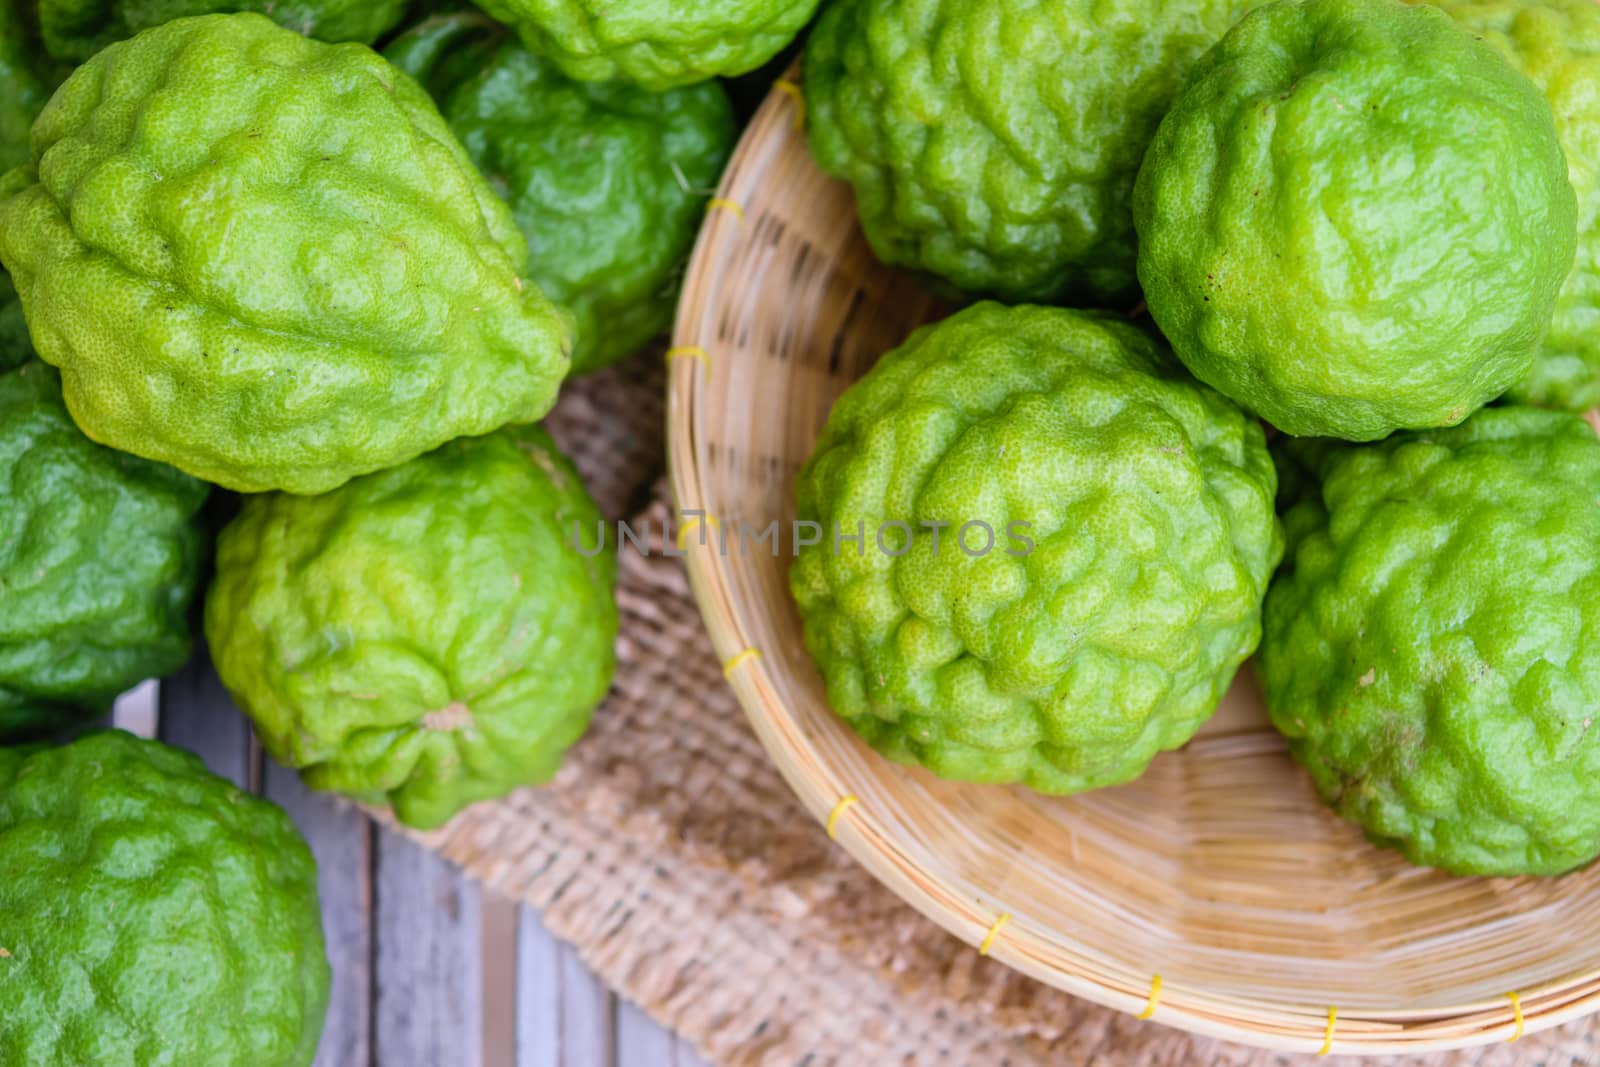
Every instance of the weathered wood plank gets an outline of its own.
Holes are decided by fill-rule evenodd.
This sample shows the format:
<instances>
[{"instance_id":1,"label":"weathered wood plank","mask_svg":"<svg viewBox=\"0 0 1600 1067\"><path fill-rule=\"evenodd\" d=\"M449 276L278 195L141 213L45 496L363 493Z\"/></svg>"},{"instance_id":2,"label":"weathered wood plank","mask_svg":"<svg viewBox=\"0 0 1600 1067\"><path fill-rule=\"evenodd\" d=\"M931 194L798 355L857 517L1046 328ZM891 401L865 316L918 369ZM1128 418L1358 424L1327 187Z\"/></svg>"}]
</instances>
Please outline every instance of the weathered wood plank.
<instances>
[{"instance_id":1,"label":"weathered wood plank","mask_svg":"<svg viewBox=\"0 0 1600 1067\"><path fill-rule=\"evenodd\" d=\"M160 686L160 720L157 736L164 742L196 752L213 772L252 790L258 781L258 757L247 721L236 709L230 697L213 670L209 659L202 646L183 669Z\"/></svg>"},{"instance_id":2,"label":"weathered wood plank","mask_svg":"<svg viewBox=\"0 0 1600 1067\"><path fill-rule=\"evenodd\" d=\"M518 904L492 891L482 891L480 906L482 921L482 977L483 999L481 1011L485 1067L516 1067L516 989Z\"/></svg>"},{"instance_id":3,"label":"weathered wood plank","mask_svg":"<svg viewBox=\"0 0 1600 1067\"><path fill-rule=\"evenodd\" d=\"M612 1067L615 1063L615 998L584 965L574 949L554 939L543 926L536 911L522 907L518 925L517 1010L518 1038L518 1067Z\"/></svg>"},{"instance_id":4,"label":"weathered wood plank","mask_svg":"<svg viewBox=\"0 0 1600 1067\"><path fill-rule=\"evenodd\" d=\"M305 837L317 861L324 931L333 977L330 1006L316 1067L365 1067L372 1063L373 955L373 824L356 809L305 788L295 773L267 759L263 776L263 794L285 809Z\"/></svg>"},{"instance_id":5,"label":"weathered wood plank","mask_svg":"<svg viewBox=\"0 0 1600 1067\"><path fill-rule=\"evenodd\" d=\"M159 718L160 684L156 679L150 679L122 694L115 702L111 715L111 725L141 737L152 738L157 736Z\"/></svg>"},{"instance_id":6,"label":"weathered wood plank","mask_svg":"<svg viewBox=\"0 0 1600 1067\"><path fill-rule=\"evenodd\" d=\"M397 834L381 832L376 836L374 1005L373 1064L377 1067L483 1067L481 928L479 891L465 876L437 856Z\"/></svg>"},{"instance_id":7,"label":"weathered wood plank","mask_svg":"<svg viewBox=\"0 0 1600 1067\"><path fill-rule=\"evenodd\" d=\"M619 1000L617 1010L616 1067L705 1067L704 1062L690 1045L654 1021L641 1009L630 1002Z\"/></svg>"}]
</instances>

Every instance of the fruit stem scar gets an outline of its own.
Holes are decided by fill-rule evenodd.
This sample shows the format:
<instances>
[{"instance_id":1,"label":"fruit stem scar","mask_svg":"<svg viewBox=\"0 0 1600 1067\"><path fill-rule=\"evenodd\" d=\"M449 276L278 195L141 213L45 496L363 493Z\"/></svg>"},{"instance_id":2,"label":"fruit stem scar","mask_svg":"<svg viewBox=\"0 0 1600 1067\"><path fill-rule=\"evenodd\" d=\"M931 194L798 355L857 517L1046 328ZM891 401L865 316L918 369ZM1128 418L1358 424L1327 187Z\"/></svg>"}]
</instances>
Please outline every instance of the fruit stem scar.
<instances>
[{"instance_id":1,"label":"fruit stem scar","mask_svg":"<svg viewBox=\"0 0 1600 1067\"><path fill-rule=\"evenodd\" d=\"M1163 983L1161 975L1155 974L1152 978L1149 996L1146 1006L1136 1017L1141 1020L1147 1020L1153 1017L1158 1007L1160 1001Z\"/></svg>"},{"instance_id":2,"label":"fruit stem scar","mask_svg":"<svg viewBox=\"0 0 1600 1067\"><path fill-rule=\"evenodd\" d=\"M987 956L1002 928L1009 922L1012 917L1010 913L1001 913L994 921L978 948L979 956Z\"/></svg>"},{"instance_id":3,"label":"fruit stem scar","mask_svg":"<svg viewBox=\"0 0 1600 1067\"><path fill-rule=\"evenodd\" d=\"M12 953L7 949L0 947L0 959L7 959L12 958Z\"/></svg>"},{"instance_id":4,"label":"fruit stem scar","mask_svg":"<svg viewBox=\"0 0 1600 1067\"><path fill-rule=\"evenodd\" d=\"M421 724L425 729L437 731L450 731L472 726L473 722L471 710L464 702L455 701L443 708L427 713L422 717Z\"/></svg>"},{"instance_id":5,"label":"fruit stem scar","mask_svg":"<svg viewBox=\"0 0 1600 1067\"><path fill-rule=\"evenodd\" d=\"M858 802L858 796L852 794L843 796L834 807L828 816L825 825L827 836L831 839L837 839L837 828L840 818L847 809Z\"/></svg>"}]
</instances>

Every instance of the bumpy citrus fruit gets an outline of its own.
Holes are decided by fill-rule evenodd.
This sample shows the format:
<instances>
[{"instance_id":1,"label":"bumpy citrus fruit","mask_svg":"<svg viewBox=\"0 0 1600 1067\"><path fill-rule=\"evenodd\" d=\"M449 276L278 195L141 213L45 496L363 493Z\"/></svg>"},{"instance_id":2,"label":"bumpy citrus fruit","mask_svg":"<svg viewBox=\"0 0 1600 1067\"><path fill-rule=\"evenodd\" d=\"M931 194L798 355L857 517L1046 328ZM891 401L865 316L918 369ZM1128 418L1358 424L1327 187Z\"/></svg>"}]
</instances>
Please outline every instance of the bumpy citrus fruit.
<instances>
[{"instance_id":1,"label":"bumpy citrus fruit","mask_svg":"<svg viewBox=\"0 0 1600 1067\"><path fill-rule=\"evenodd\" d=\"M206 631L219 675L256 726L264 745L279 762L300 769L309 786L391 803L402 820L415 826L437 826L464 806L553 776L567 747L582 734L612 678L617 617L613 596L615 560L597 537L598 513L575 471L540 429L513 426L490 436L457 440L411 463L359 479L319 498L276 494L253 497L219 539L216 578L206 604Z\"/></svg>"},{"instance_id":2,"label":"bumpy citrus fruit","mask_svg":"<svg viewBox=\"0 0 1600 1067\"><path fill-rule=\"evenodd\" d=\"M74 64L83 62L108 45L179 18L215 14L250 12L265 15L292 31L329 42L359 41L370 44L393 27L405 12L406 0L19 0L36 6L39 28L45 47L54 58Z\"/></svg>"},{"instance_id":3,"label":"bumpy citrus fruit","mask_svg":"<svg viewBox=\"0 0 1600 1067\"><path fill-rule=\"evenodd\" d=\"M1067 0L839 0L826 10L807 46L805 78L812 150L823 169L853 183L864 230L877 255L888 263L926 273L967 292L1013 300L1051 301L1071 296L1132 303L1135 293L1135 236L1131 204L1134 180L1146 147L1193 61L1223 33L1246 4L1243 0Z\"/></svg>"},{"instance_id":4,"label":"bumpy citrus fruit","mask_svg":"<svg viewBox=\"0 0 1600 1067\"><path fill-rule=\"evenodd\" d=\"M1381 843L1401 849L1412 862L1470 875L1557 874L1600 855L1600 729L1593 728L1600 689L1600 443L1585 422L1560 412L1491 407L1454 429L1402 434L1368 447L1304 442L1296 452L1306 482L1286 518L1291 551L1268 596L1259 665L1271 714L1327 802Z\"/></svg>"},{"instance_id":5,"label":"bumpy citrus fruit","mask_svg":"<svg viewBox=\"0 0 1600 1067\"><path fill-rule=\"evenodd\" d=\"M819 542L799 551L790 575L808 649L826 681L831 706L878 751L952 779L1023 784L1061 794L1125 781L1138 775L1157 752L1183 744L1214 710L1237 667L1258 643L1261 598L1283 545L1273 507L1276 479L1260 426L1226 399L1193 381L1147 336L1121 320L1073 311L983 303L915 334L840 398L797 485L798 518L820 524Z\"/></svg>"},{"instance_id":6,"label":"bumpy citrus fruit","mask_svg":"<svg viewBox=\"0 0 1600 1067\"><path fill-rule=\"evenodd\" d=\"M572 311L577 323L574 372L593 370L631 354L669 327L676 302L678 276L692 246L706 202L706 190L714 187L734 142L734 124L726 94L717 81L657 93L620 83L591 83L571 81L548 60L533 55L482 15L456 14L429 19L388 47L385 56L432 91L447 121L498 194L507 200L528 242L531 276L546 296Z\"/></svg>"},{"instance_id":7,"label":"bumpy citrus fruit","mask_svg":"<svg viewBox=\"0 0 1600 1067\"><path fill-rule=\"evenodd\" d=\"M63 403L56 371L33 361L0 376L0 741L57 727L75 716L105 712L116 694L146 678L169 673L187 661L192 642L187 610L198 584L204 548L197 515L208 487L174 469L94 444L72 422Z\"/></svg>"},{"instance_id":8,"label":"bumpy citrus fruit","mask_svg":"<svg viewBox=\"0 0 1600 1067\"><path fill-rule=\"evenodd\" d=\"M0 1057L6 1064L246 1067L304 1067L312 1062L324 1020L330 986L312 856L283 811L213 776L191 755L116 731L90 735L66 747L0 751L0 997Z\"/></svg>"},{"instance_id":9,"label":"bumpy citrus fruit","mask_svg":"<svg viewBox=\"0 0 1600 1067\"><path fill-rule=\"evenodd\" d=\"M1510 389L1510 396L1522 402L1580 410L1600 405L1600 5L1588 0L1441 0L1437 3L1463 27L1493 46L1535 82L1550 102L1578 203L1576 263L1558 297L1551 327L1527 377Z\"/></svg>"},{"instance_id":10,"label":"bumpy citrus fruit","mask_svg":"<svg viewBox=\"0 0 1600 1067\"><path fill-rule=\"evenodd\" d=\"M1139 273L1152 315L1194 374L1291 434L1376 439L1398 429L1455 424L1526 374L1573 260L1576 204L1549 105L1537 88L1488 45L1461 31L1437 8L1384 0L1282 0L1246 16L1199 64L1156 136L1141 172L1134 202L1140 237Z\"/></svg>"},{"instance_id":11,"label":"bumpy citrus fruit","mask_svg":"<svg viewBox=\"0 0 1600 1067\"><path fill-rule=\"evenodd\" d=\"M402 462L449 439L544 415L568 367L567 318L521 278L528 250L509 211L484 182L422 88L362 45L322 45L255 14L180 19L106 49L76 71L55 95L33 128L33 163L0 188L0 259L13 275L39 355L60 368L71 413L91 437L238 490L325 491L356 475Z\"/></svg>"},{"instance_id":12,"label":"bumpy citrus fruit","mask_svg":"<svg viewBox=\"0 0 1600 1067\"><path fill-rule=\"evenodd\" d=\"M47 99L46 80L39 71L32 43L25 34L20 14L11 0L0 0L0 175L27 161L29 154L29 132L35 117ZM0 372L21 363L31 355L21 308L8 275L0 268ZM0 196L4 196L4 186L0 184Z\"/></svg>"},{"instance_id":13,"label":"bumpy citrus fruit","mask_svg":"<svg viewBox=\"0 0 1600 1067\"><path fill-rule=\"evenodd\" d=\"M480 7L517 30L529 49L552 60L570 77L587 81L627 80L649 89L662 90L719 76L736 75L754 69L781 51L810 19L820 0L477 0Z\"/></svg>"}]
</instances>

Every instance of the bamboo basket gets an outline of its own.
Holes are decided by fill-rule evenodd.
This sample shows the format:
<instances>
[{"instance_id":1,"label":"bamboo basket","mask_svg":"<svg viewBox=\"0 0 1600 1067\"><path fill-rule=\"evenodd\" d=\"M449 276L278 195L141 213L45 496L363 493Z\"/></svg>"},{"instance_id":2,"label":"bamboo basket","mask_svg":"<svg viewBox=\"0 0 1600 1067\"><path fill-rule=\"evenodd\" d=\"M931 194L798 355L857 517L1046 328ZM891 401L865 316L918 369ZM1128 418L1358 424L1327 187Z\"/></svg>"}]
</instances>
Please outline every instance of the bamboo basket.
<instances>
[{"instance_id":1,"label":"bamboo basket","mask_svg":"<svg viewBox=\"0 0 1600 1067\"><path fill-rule=\"evenodd\" d=\"M1349 1054L1412 1053L1508 1041L1600 1009L1600 865L1563 879L1461 879L1411 867L1326 811L1268 723L1247 668L1215 717L1183 750L1160 756L1136 783L1070 798L1047 798L1025 790L945 783L877 757L834 717L801 642L799 620L787 588L788 537L780 553L729 532L793 520L792 483L836 397L911 330L943 311L916 283L876 263L859 229L849 188L822 175L806 154L802 99L792 73L776 86L743 138L710 208L684 285L672 350L668 417L671 474L688 574L726 673L765 748L810 811L851 854L898 895L979 951L1074 995L1190 1031L1284 1051Z\"/></svg>"}]
</instances>

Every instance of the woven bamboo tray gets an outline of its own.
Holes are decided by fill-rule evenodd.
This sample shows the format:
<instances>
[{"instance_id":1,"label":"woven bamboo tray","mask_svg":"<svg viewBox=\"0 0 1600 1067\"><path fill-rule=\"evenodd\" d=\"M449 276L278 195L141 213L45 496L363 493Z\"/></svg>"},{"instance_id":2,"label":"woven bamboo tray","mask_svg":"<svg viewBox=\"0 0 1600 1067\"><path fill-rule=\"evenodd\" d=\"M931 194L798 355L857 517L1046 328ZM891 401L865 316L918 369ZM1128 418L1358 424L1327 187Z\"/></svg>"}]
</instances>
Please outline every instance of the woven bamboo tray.
<instances>
[{"instance_id":1,"label":"woven bamboo tray","mask_svg":"<svg viewBox=\"0 0 1600 1067\"><path fill-rule=\"evenodd\" d=\"M898 895L982 952L1069 993L1191 1031L1285 1051L1346 1054L1418 1052L1506 1041L1600 1009L1600 867L1558 880L1457 879L1410 867L1325 811L1269 725L1246 669L1214 720L1183 750L1161 756L1135 784L1071 798L1047 798L1022 790L945 783L878 758L833 716L805 651L786 581L790 538L777 554L737 532L792 521L791 484L835 398L913 328L943 312L916 284L876 263L857 225L849 188L822 176L805 151L802 97L791 75L780 81L746 133L713 201L687 276L671 353L668 418L671 477L690 580L727 676L769 754L807 807L852 855Z\"/></svg>"}]
</instances>

